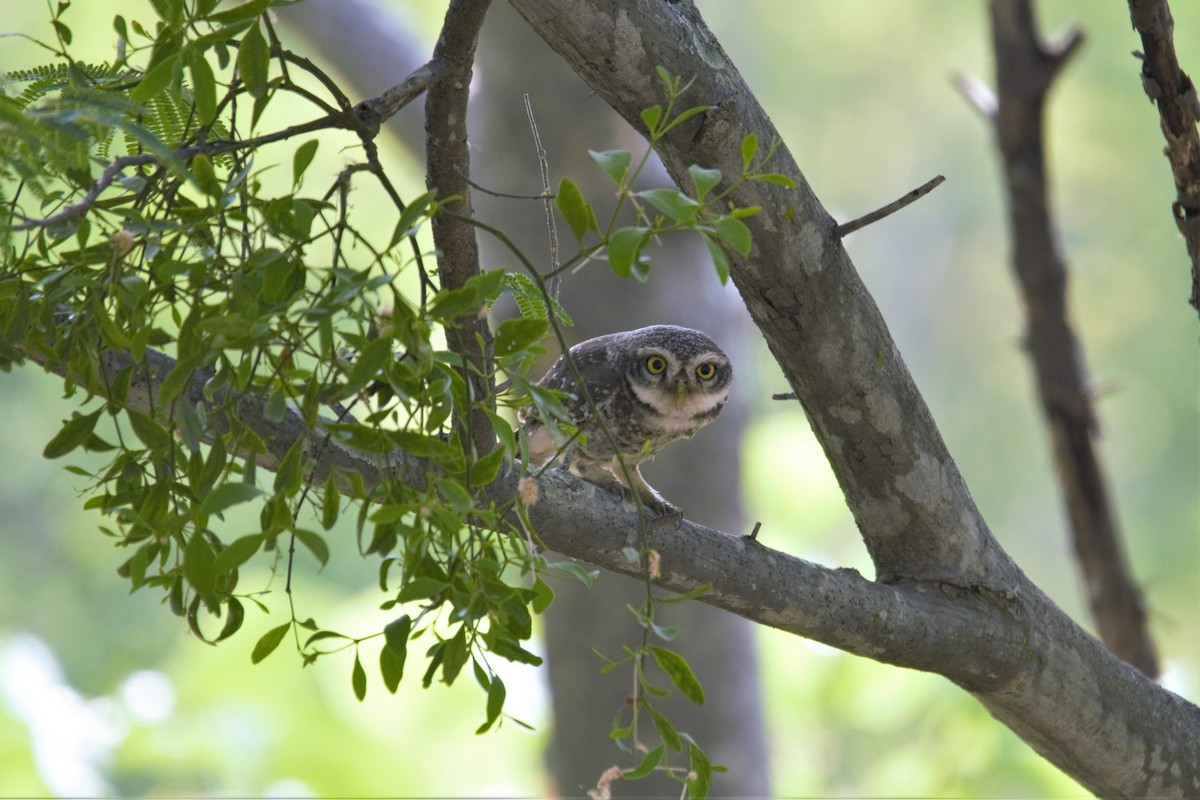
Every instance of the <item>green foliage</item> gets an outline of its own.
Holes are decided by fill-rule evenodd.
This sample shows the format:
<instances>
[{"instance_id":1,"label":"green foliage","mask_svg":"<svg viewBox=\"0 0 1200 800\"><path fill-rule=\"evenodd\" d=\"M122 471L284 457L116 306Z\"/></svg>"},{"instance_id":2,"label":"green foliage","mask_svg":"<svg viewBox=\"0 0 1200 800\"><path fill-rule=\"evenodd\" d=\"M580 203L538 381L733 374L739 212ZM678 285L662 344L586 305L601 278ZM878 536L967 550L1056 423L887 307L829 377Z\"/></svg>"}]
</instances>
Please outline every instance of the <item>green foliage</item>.
<instances>
[{"instance_id":1,"label":"green foliage","mask_svg":"<svg viewBox=\"0 0 1200 800\"><path fill-rule=\"evenodd\" d=\"M689 86L660 66L656 70L667 94L667 105L647 107L640 116L647 130L649 147L635 164L632 152L623 150L589 151L590 156L615 184L620 201L605 229L600 228L593 208L585 201L577 185L564 177L555 200L557 209L580 244L592 233L601 241L584 249L560 269L568 269L591 257L606 258L615 274L644 281L649 277L651 264L645 252L647 245L666 234L689 231L701 236L722 284L728 280L730 267L726 248L744 258L751 253L750 231L741 219L756 214L760 209L738 207L729 200L733 191L745 181L762 181L792 187L790 177L761 171L774 154L779 142L775 142L761 155L755 134L748 134L741 143L742 171L721 191L713 193L724 178L720 170L693 165L688 170L693 186L693 195L673 187L657 187L636 192L632 187L643 171L655 145L682 123L709 110L710 106L695 106L676 112L676 107ZM635 219L634 225L618 226L616 222L625 204L631 206Z\"/></svg>"},{"instance_id":2,"label":"green foliage","mask_svg":"<svg viewBox=\"0 0 1200 800\"><path fill-rule=\"evenodd\" d=\"M256 561L285 576L290 618L260 633L249 659L258 664L289 640L305 665L333 653L351 650L350 691L363 701L371 682L360 647L382 637L377 676L395 693L416 642L423 650L422 685L453 684L468 667L485 698L480 734L500 724L507 692L490 659L537 665L542 660L525 647L554 592L539 574L554 570L590 583L594 575L572 564L551 565L529 548L535 534L517 499L498 505L480 493L523 452L503 407L530 403L544 419L567 424L556 396L525 378L544 337L572 319L522 254L525 272L483 271L457 286L436 287L417 236L426 219L445 212L434 191L401 202L373 155L339 174L322 174L313 166L321 144L311 126L236 139L230 131L254 131L276 100L291 94L324 110L351 107L326 76L282 47L265 12L278 1L256 0L219 11L216 1L155 0L156 27L114 17L123 46L111 63L87 66L71 60L65 2L55 12L56 62L9 74L7 86L21 91L0 101L0 193L8 211L0 225L0 369L33 360L65 377L65 389L81 406L44 447L48 459L88 450L109 460L91 472L88 506L110 517L114 544L129 553L119 572L132 589L158 592L198 639L214 644L237 634L270 587L242 585L241 570ZM564 178L556 204L577 238L598 237L567 265L602 256L618 274L647 278L646 243L663 234L687 229L745 256L749 234L715 170L694 169L696 197L668 188L631 191L647 157L612 151L593 155L634 211L636 225L600 227L574 183ZM310 558L322 568L334 557L325 534L352 508L359 553L378 557L382 608L397 615L383 630L349 635L297 614L292 582L295 558ZM666 768L703 797L711 767L642 695L633 706L634 721L648 713L662 741L626 777ZM487 364L473 363L445 345L447 331L486 311L504 291L512 295L522 316L497 325ZM649 658L683 696L702 703L704 693L687 663L674 651L645 642L627 655L647 696L665 693L643 674ZM373 202L365 184L390 196L398 219L388 239L358 226L351 206ZM383 476L371 486L357 472L316 474L318 462L331 447L354 450ZM669 102L645 114L652 143L704 107L673 112L682 87L664 77ZM495 450L477 453L460 421L482 413L498 435ZM467 388L473 372L491 386L502 371L516 388L510 396L476 396ZM281 191L258 150L269 142L292 173ZM668 641L675 633L654 623L650 600L634 616L647 633ZM372 135L330 110L324 126L350 128L368 146ZM329 94L320 98L298 81L304 72ZM671 753L688 760L686 770L665 766ZM714 255L722 281L729 268ZM351 170L368 176L352 186ZM756 177L750 163L739 181Z\"/></svg>"}]
</instances>

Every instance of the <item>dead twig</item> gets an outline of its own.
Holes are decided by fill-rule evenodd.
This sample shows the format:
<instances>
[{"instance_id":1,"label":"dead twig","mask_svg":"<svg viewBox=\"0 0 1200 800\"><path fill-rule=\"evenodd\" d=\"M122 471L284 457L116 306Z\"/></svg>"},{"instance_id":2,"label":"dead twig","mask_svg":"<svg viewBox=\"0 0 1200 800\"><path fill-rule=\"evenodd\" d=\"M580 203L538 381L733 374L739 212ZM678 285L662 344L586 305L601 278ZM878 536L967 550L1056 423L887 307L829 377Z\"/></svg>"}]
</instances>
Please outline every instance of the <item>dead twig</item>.
<instances>
[{"instance_id":1,"label":"dead twig","mask_svg":"<svg viewBox=\"0 0 1200 800\"><path fill-rule=\"evenodd\" d=\"M924 184L892 202L876 210L849 222L840 224L835 229L835 235L840 238L880 220L898 211L914 202L930 192L945 180L944 176L938 175Z\"/></svg>"}]
</instances>

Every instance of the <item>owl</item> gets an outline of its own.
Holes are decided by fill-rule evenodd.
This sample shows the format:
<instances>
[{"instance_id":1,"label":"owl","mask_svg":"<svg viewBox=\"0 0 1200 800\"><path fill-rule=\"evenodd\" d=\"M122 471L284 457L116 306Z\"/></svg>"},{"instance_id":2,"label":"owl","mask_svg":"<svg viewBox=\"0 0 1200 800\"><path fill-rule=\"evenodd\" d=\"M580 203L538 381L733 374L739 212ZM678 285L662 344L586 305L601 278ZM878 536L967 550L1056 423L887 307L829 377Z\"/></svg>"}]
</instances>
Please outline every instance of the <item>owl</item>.
<instances>
[{"instance_id":1,"label":"owl","mask_svg":"<svg viewBox=\"0 0 1200 800\"><path fill-rule=\"evenodd\" d=\"M562 403L569 419L581 434L570 444L564 434L548 429L532 406L521 410L519 417L528 439L531 465L543 466L561 451L570 454L569 470L588 481L621 494L631 489L647 507L666 515L679 511L644 480L638 467L672 441L690 436L716 418L728 399L733 370L727 355L707 336L699 331L672 325L657 325L588 339L570 348L569 354L582 380L582 388L567 358L560 356L537 385L568 393Z\"/></svg>"}]
</instances>

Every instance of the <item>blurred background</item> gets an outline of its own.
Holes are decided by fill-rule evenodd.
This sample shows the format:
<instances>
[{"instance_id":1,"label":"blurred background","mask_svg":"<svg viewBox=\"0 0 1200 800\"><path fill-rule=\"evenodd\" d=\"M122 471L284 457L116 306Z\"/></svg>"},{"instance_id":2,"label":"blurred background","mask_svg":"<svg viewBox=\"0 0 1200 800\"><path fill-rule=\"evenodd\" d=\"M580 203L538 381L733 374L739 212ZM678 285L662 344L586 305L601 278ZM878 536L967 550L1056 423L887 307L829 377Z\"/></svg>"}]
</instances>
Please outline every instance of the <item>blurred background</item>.
<instances>
[{"instance_id":1,"label":"blurred background","mask_svg":"<svg viewBox=\"0 0 1200 800\"><path fill-rule=\"evenodd\" d=\"M257 636L287 618L279 580L243 569L242 584L267 586L271 617L250 612L243 632L216 648L197 642L153 594L129 594L114 570L126 557L99 531L100 518L82 509L88 482L39 455L72 409L58 382L31 367L0 376L0 407L8 424L0 441L0 796L543 796L552 790L574 795L622 756L605 736L629 677L600 676L589 647L603 635L600 622L579 623L570 607L615 607L614 642L634 641L638 633L611 575L577 598L566 583L533 648L550 656L551 669L505 668L509 713L533 726L472 735L483 719L483 694L468 680L422 692L414 665L394 698L372 674L364 704L350 690L351 655L327 657L306 670L287 647L255 667L248 656ZM990 129L953 85L959 73L993 82L986 8L982 2L711 0L699 3L708 22L768 111L819 196L839 221L858 217L942 173L947 182L907 210L854 234L847 243L994 534L1036 583L1089 629L1022 338L1022 310L1010 270L1001 181ZM1052 199L1070 274L1070 302L1099 400L1103 452L1133 569L1145 593L1168 687L1194 701L1200 694L1200 365L1185 250L1169 216L1174 192L1155 111L1141 89L1126 5L1041 0L1036 6L1046 35L1075 22L1088 36L1050 95L1047 138ZM703 710L739 734L716 738L716 760L760 771L741 790L780 796L1086 796L968 697L941 678L880 665L702 608L698 620L677 622L711 701ZM604 275L602 263L566 279L564 301L578 321L572 339L663 321L704 328L735 357L738 403L694 440L674 447L647 469L648 479L699 522L737 531L761 520L764 543L809 560L873 573L856 529L799 405L769 399L787 388L731 287L721 287L692 242L667 240L645 287ZM522 96L529 93L554 183L568 175L601 207L607 190L585 150L642 147L554 58L504 4L496 3L483 30L472 111L473 178L496 191L534 195L542 188ZM342 80L353 98L377 93L429 58L444 9L443 2L311 0L280 15L284 39ZM325 627L362 634L384 625L374 563L356 557L351 530L333 530L330 566L300 565L297 615L316 615ZM111 16L153 20L148 2L76 3L66 15L80 59L107 60L115 44ZM411 197L425 188L419 102L396 119L382 145L393 178ZM479 217L512 228L525 252L546 256L542 205L475 196ZM1185 70L1200 75L1200 5L1176 2L1176 45ZM46 10L36 3L5 9L4 30L51 38ZM21 38L0 39L0 71L45 62L45 54ZM571 732L580 732L600 768L571 776L559 764ZM323 144L308 175L334 173L355 155ZM281 106L263 128L309 119L312 111ZM355 212L390 232L395 219L364 203ZM485 241L486 267L515 266ZM597 710L561 700L573 691L595 700ZM291 158L288 147L259 158Z\"/></svg>"}]
</instances>

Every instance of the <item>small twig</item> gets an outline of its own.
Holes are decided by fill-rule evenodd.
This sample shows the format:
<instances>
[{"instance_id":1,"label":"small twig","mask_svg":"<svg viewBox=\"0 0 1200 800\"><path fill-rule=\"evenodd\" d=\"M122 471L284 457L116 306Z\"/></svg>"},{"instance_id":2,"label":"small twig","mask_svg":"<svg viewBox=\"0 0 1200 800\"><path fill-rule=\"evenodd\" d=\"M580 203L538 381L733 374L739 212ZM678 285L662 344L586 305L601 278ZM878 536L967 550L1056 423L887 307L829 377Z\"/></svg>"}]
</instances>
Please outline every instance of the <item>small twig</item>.
<instances>
[{"instance_id":1,"label":"small twig","mask_svg":"<svg viewBox=\"0 0 1200 800\"><path fill-rule=\"evenodd\" d=\"M557 273L559 265L557 229L551 199L553 195L550 181L548 161L542 144L528 93L524 93L523 99L538 159L542 184L550 251L551 272L552 276L549 287L549 294L558 300L560 279Z\"/></svg>"},{"instance_id":2,"label":"small twig","mask_svg":"<svg viewBox=\"0 0 1200 800\"><path fill-rule=\"evenodd\" d=\"M944 176L939 175L924 184L885 206L852 221L838 225L834 232L837 237L842 238L851 233L876 222L904 208L930 192L945 180Z\"/></svg>"},{"instance_id":3,"label":"small twig","mask_svg":"<svg viewBox=\"0 0 1200 800\"><path fill-rule=\"evenodd\" d=\"M493 197L509 199L524 200L543 200L548 197L553 199L554 195L548 195L544 192L537 195L524 195L501 192L489 189L473 181L458 168L454 167L455 172L471 187L476 190Z\"/></svg>"},{"instance_id":4,"label":"small twig","mask_svg":"<svg viewBox=\"0 0 1200 800\"><path fill-rule=\"evenodd\" d=\"M752 531L748 534L748 538L753 541L756 541L759 532L762 526L761 521L757 521L753 527Z\"/></svg>"},{"instance_id":5,"label":"small twig","mask_svg":"<svg viewBox=\"0 0 1200 800\"><path fill-rule=\"evenodd\" d=\"M381 95L361 101L355 107L356 112L362 117L365 112L370 114L381 124L422 94L441 70L442 64L431 60L410 74L399 83L385 90Z\"/></svg>"},{"instance_id":6,"label":"small twig","mask_svg":"<svg viewBox=\"0 0 1200 800\"><path fill-rule=\"evenodd\" d=\"M778 393L772 394L772 399L778 401L798 400L798 395L794 392L789 392L785 393Z\"/></svg>"}]
</instances>

